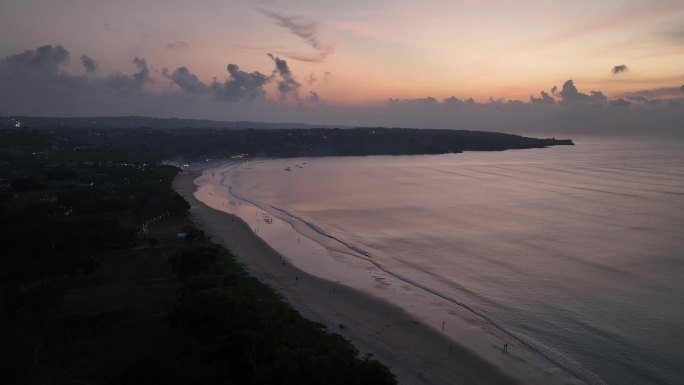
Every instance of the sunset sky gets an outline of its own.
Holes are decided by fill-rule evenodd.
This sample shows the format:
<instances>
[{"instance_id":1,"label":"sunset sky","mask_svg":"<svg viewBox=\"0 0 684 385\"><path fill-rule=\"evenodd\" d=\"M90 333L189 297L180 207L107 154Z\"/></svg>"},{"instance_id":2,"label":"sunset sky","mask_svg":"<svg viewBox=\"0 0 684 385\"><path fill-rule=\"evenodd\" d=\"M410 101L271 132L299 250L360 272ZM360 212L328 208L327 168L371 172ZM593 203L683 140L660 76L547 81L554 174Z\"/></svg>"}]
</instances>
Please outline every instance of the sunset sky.
<instances>
[{"instance_id":1,"label":"sunset sky","mask_svg":"<svg viewBox=\"0 0 684 385\"><path fill-rule=\"evenodd\" d=\"M69 59L59 63L59 72L84 77L81 54L93 59L96 65L87 75L104 77L114 73L133 74L137 68L131 61L136 57L144 59L149 69L149 79L142 88L146 92L172 92L180 87L168 76L181 66L203 86L227 80L226 64L234 64L247 73L256 71L269 77L273 73L275 57L285 61L294 90L283 97L278 89L280 82L269 80L264 86L265 97L282 105L324 100L327 106L363 107L396 99L434 98L440 100L453 96L461 100L472 98L481 104L493 99L528 101L571 79L580 92L600 91L610 99L653 90L665 99L684 96L675 92L684 82L684 3L680 0L578 0L570 2L547 1L403 0L349 1L312 0L273 1L207 0L192 2L176 0L159 1L141 0L2 0L0 8L0 58L5 58L46 45L63 46L69 53Z\"/></svg>"}]
</instances>

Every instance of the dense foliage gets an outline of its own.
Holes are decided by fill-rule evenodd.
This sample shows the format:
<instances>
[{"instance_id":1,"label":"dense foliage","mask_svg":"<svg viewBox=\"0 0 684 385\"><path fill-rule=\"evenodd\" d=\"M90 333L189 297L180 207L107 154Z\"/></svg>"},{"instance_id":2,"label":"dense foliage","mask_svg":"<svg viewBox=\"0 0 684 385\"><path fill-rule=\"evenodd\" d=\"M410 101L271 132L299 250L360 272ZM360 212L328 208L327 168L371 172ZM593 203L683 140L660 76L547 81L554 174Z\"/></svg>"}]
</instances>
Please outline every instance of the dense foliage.
<instances>
[{"instance_id":1,"label":"dense foliage","mask_svg":"<svg viewBox=\"0 0 684 385\"><path fill-rule=\"evenodd\" d=\"M27 319L40 323L46 310L58 304L71 276L92 272L99 264L99 255L114 250L133 247L140 243L142 225L152 218L170 215L185 215L189 206L185 200L171 189L171 183L178 171L177 167L141 162L123 162L102 158L103 154L87 148L47 151L53 148L45 133L35 134L18 133L10 136L11 140L0 141L3 166L0 170L0 263L0 342L13 326L26 323Z\"/></svg>"},{"instance_id":2,"label":"dense foliage","mask_svg":"<svg viewBox=\"0 0 684 385\"><path fill-rule=\"evenodd\" d=\"M192 242L192 248L173 258L172 263L182 283L179 303L170 311L170 322L181 331L181 359L156 357L137 370L122 378L121 383L135 383L157 371L157 383L181 383L190 377L195 384L227 383L232 384L334 384L346 385L397 384L394 375L378 361L369 356L359 357L357 350L340 335L329 333L322 324L305 319L289 306L270 288L247 274L227 250L211 242L201 232Z\"/></svg>"}]
</instances>

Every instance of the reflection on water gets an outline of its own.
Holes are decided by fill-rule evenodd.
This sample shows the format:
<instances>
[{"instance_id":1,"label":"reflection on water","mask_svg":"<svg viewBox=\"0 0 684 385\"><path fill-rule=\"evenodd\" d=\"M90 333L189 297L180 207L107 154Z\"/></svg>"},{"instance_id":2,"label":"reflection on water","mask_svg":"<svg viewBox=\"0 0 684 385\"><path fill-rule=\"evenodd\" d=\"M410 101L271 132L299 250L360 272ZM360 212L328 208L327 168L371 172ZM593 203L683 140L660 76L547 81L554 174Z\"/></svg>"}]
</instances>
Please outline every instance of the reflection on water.
<instances>
[{"instance_id":1,"label":"reflection on water","mask_svg":"<svg viewBox=\"0 0 684 385\"><path fill-rule=\"evenodd\" d=\"M382 157L273 160L236 168L232 176L238 194L289 212L353 248L369 254L386 268L477 309L526 340L560 356L571 357L611 384L642 383L684 384L684 354L678 343L684 340L684 241L684 159L680 143L621 141L588 139L576 140L577 146L548 149L427 156Z\"/></svg>"}]
</instances>

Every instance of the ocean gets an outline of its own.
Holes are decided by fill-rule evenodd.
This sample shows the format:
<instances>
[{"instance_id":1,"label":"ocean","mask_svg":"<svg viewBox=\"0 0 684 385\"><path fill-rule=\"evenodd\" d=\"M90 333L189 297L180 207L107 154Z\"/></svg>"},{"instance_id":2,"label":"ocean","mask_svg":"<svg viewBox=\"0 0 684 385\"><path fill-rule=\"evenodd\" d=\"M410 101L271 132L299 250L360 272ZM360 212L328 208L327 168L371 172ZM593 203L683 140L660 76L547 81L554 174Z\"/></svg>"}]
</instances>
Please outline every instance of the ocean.
<instances>
[{"instance_id":1,"label":"ocean","mask_svg":"<svg viewBox=\"0 0 684 385\"><path fill-rule=\"evenodd\" d=\"M575 137L576 145L539 149L437 155L306 158L252 161L228 167L220 187L288 222L325 248L369 259L375 264L368 269L381 269L407 286L450 301L490 322L504 332L591 384L684 384L684 262L684 141Z\"/></svg>"}]
</instances>

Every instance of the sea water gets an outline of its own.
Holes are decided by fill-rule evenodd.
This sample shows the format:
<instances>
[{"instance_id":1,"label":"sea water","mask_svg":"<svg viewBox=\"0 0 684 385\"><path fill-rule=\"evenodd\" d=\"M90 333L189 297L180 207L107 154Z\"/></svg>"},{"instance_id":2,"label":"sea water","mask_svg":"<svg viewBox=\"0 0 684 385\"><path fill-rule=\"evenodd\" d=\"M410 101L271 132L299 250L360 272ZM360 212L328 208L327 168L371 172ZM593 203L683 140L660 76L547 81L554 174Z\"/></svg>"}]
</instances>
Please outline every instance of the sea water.
<instances>
[{"instance_id":1,"label":"sea water","mask_svg":"<svg viewBox=\"0 0 684 385\"><path fill-rule=\"evenodd\" d=\"M230 184L234 194L285 215L334 240L355 253L370 257L384 269L424 289L453 300L479 314L523 342L589 382L615 384L684 384L684 185L684 142L603 138L579 138L574 146L559 146L554 148L421 156L386 156L282 159L253 162L231 168Z\"/></svg>"}]
</instances>

